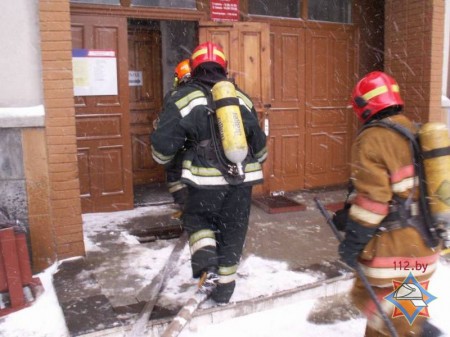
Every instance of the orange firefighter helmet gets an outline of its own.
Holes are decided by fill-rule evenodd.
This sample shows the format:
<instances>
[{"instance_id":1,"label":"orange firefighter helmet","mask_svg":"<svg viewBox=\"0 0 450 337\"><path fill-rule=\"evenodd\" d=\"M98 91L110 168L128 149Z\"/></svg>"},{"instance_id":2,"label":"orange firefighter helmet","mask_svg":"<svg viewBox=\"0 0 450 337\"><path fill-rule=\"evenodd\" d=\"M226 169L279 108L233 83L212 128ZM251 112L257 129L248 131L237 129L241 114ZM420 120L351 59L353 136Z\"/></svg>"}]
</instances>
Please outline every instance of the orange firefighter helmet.
<instances>
[{"instance_id":1,"label":"orange firefighter helmet","mask_svg":"<svg viewBox=\"0 0 450 337\"><path fill-rule=\"evenodd\" d=\"M190 63L189 59L185 59L178 63L178 64L175 69L174 76L174 86L178 86L177 85L186 81L191 77L191 72Z\"/></svg>"}]
</instances>

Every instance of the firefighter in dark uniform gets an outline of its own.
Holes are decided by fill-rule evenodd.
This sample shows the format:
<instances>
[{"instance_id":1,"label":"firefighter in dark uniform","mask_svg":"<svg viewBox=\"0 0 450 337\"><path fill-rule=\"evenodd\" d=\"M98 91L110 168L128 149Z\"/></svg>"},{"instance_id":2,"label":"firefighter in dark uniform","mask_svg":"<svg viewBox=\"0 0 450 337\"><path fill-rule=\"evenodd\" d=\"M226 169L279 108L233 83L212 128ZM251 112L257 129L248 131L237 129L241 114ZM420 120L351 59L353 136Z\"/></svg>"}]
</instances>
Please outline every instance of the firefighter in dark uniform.
<instances>
[{"instance_id":1,"label":"firefighter in dark uniform","mask_svg":"<svg viewBox=\"0 0 450 337\"><path fill-rule=\"evenodd\" d=\"M222 48L211 41L197 46L191 57L192 80L178 90L166 103L157 129L152 135L152 156L158 163L165 164L171 161L180 148L186 148L183 159L182 182L188 185L188 196L182 217L185 230L188 232L193 276L204 280L199 290L210 293L212 299L219 303L228 303L234 291L237 267L240 260L248 226L251 202L252 186L262 182L263 178L261 165L267 155L265 134L260 127L253 104L249 97L236 87L236 93L249 150L243 165L244 175L242 179L228 174L227 168L223 166L222 154L214 146L217 142L212 121L214 109L211 99L211 88L218 82L227 81L227 62Z\"/></svg>"},{"instance_id":2,"label":"firefighter in dark uniform","mask_svg":"<svg viewBox=\"0 0 450 337\"><path fill-rule=\"evenodd\" d=\"M351 178L356 194L350 207L345 229L345 238L339 246L339 254L348 265L354 266L358 263L374 291L388 317L392 316L394 305L384 298L393 291L393 281L403 282L411 272L418 282L429 280L437 267L439 255L439 249L426 243L426 239L417 226L417 221L423 221L417 214L419 193L417 173L415 169L409 141L396 131L379 126L368 127L377 121L401 125L414 133L417 128L407 117L400 113L404 105L396 81L385 73L376 71L368 74L357 83L352 94L352 104L354 111L360 120L364 124L352 147L351 168ZM361 280L357 275L351 294L354 304L367 316L366 337L391 336ZM439 336L440 331L429 323L424 316L418 316L411 325L404 317L390 319L399 336ZM426 266L426 270L415 270L399 266L407 260L410 266L420 264ZM405 200L411 200L412 204L406 209Z\"/></svg>"},{"instance_id":3,"label":"firefighter in dark uniform","mask_svg":"<svg viewBox=\"0 0 450 337\"><path fill-rule=\"evenodd\" d=\"M182 148L169 163L165 165L167 187L175 202L181 210L173 215L174 218L178 218L181 216L187 196L187 186L181 182L181 178L182 164L185 148ZM189 59L183 59L176 67L174 73L173 89L165 96L164 101L165 102L171 98L176 92L181 87L191 80L191 71Z\"/></svg>"}]
</instances>

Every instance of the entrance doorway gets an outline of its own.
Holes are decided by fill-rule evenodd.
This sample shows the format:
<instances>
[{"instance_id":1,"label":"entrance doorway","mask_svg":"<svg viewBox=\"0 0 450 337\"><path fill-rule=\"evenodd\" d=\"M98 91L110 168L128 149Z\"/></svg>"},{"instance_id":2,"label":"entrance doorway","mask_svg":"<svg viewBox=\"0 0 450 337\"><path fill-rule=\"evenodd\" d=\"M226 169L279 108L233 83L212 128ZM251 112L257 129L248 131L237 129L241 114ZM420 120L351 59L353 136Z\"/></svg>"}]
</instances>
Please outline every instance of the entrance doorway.
<instances>
[{"instance_id":1,"label":"entrance doorway","mask_svg":"<svg viewBox=\"0 0 450 337\"><path fill-rule=\"evenodd\" d=\"M162 110L163 97L172 87L174 70L179 61L188 58L196 43L196 24L187 22L175 21L137 20L128 18L128 56L130 124L133 182L134 186L165 182L165 175L164 168L153 160L151 153L150 135L154 128L154 123Z\"/></svg>"},{"instance_id":2,"label":"entrance doorway","mask_svg":"<svg viewBox=\"0 0 450 337\"><path fill-rule=\"evenodd\" d=\"M128 62L129 84L129 103L131 144L133 179L133 185L140 185L164 180L164 171L162 166L152 160L150 148L150 135L153 130L153 124L162 108L162 96L161 41L161 34L158 22L128 20Z\"/></svg>"},{"instance_id":3,"label":"entrance doorway","mask_svg":"<svg viewBox=\"0 0 450 337\"><path fill-rule=\"evenodd\" d=\"M165 186L165 172L164 167L154 161L151 154L151 143L150 136L154 129L154 125L162 110L163 100L164 95L172 89L174 69L181 60L189 57L191 52L197 43L197 25L189 22L133 19L128 19L128 54L130 125L132 163L133 175L134 206L139 206L153 202L160 203L162 198L166 200L171 198Z\"/></svg>"}]
</instances>

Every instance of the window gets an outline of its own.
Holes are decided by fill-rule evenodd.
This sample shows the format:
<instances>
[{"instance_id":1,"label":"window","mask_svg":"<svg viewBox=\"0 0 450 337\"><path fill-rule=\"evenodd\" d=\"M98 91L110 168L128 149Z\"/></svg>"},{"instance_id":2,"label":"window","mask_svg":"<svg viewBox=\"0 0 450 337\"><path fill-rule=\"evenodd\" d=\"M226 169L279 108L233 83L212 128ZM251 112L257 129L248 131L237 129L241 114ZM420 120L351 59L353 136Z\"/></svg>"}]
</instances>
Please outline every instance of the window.
<instances>
[{"instance_id":1,"label":"window","mask_svg":"<svg viewBox=\"0 0 450 337\"><path fill-rule=\"evenodd\" d=\"M351 10L352 0L308 0L308 19L310 20L327 21L332 22L351 23Z\"/></svg>"},{"instance_id":2,"label":"window","mask_svg":"<svg viewBox=\"0 0 450 337\"><path fill-rule=\"evenodd\" d=\"M196 9L196 1L194 0L187 0L189 1L183 0L132 0L131 2L132 6L141 6L158 7L179 8Z\"/></svg>"},{"instance_id":3,"label":"window","mask_svg":"<svg viewBox=\"0 0 450 337\"><path fill-rule=\"evenodd\" d=\"M301 0L250 0L248 6L248 10L250 14L264 15L269 16L283 17L300 18L300 8Z\"/></svg>"},{"instance_id":4,"label":"window","mask_svg":"<svg viewBox=\"0 0 450 337\"><path fill-rule=\"evenodd\" d=\"M249 14L291 18L302 18L306 17L306 13L302 13L302 8L307 5L308 15L308 20L324 21L344 23L351 23L351 16L352 0L249 0L248 7Z\"/></svg>"}]
</instances>

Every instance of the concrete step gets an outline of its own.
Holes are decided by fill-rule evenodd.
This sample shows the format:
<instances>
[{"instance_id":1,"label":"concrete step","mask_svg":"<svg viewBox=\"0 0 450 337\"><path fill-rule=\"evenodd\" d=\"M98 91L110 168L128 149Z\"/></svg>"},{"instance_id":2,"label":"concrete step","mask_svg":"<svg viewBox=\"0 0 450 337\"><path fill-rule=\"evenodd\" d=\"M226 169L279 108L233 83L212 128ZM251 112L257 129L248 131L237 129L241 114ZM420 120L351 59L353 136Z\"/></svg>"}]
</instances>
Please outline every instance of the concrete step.
<instances>
[{"instance_id":1,"label":"concrete step","mask_svg":"<svg viewBox=\"0 0 450 337\"><path fill-rule=\"evenodd\" d=\"M337 276L273 294L269 296L264 296L240 302L231 303L224 306L217 306L206 308L199 308L194 314L191 322L186 325L187 330L191 324L194 326L212 324L216 324L230 319L247 315L295 303L299 301L322 298L329 298L349 291L353 283L353 273L344 269L344 272ZM132 324L123 326L115 327L81 335L79 336L88 337L112 337L125 336L131 330ZM162 319L150 320L147 326L147 331L146 336L151 337L160 337L168 325L171 321L173 317L167 317Z\"/></svg>"}]
</instances>

